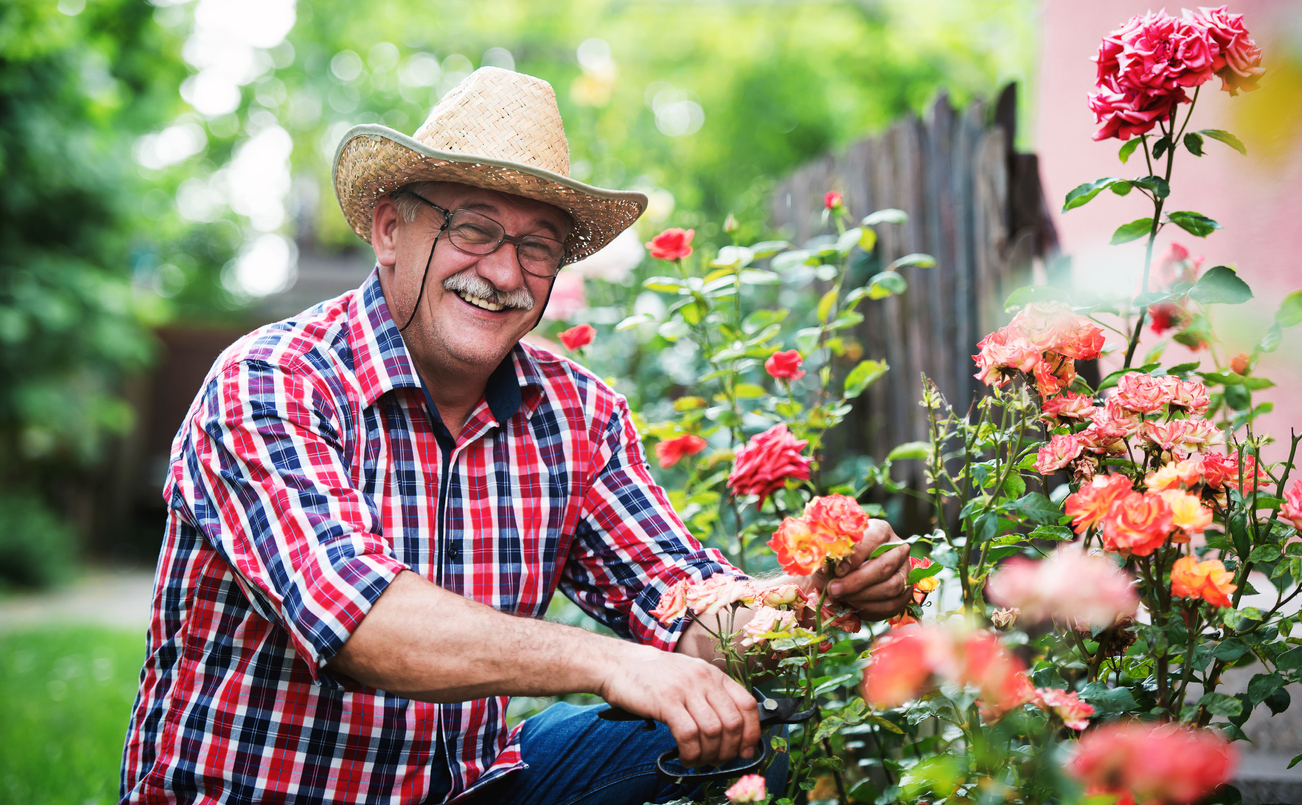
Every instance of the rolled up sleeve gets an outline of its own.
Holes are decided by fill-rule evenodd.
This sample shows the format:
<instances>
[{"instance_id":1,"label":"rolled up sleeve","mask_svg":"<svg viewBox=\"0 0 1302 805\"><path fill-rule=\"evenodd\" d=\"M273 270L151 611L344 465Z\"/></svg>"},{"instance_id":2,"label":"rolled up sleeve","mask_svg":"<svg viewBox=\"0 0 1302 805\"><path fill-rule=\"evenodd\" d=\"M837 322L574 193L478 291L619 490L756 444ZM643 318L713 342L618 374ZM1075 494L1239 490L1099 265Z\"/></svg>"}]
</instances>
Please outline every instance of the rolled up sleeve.
<instances>
[{"instance_id":1,"label":"rolled up sleeve","mask_svg":"<svg viewBox=\"0 0 1302 805\"><path fill-rule=\"evenodd\" d=\"M663 489L652 478L639 437L631 421L624 398L618 397L594 458L593 480L585 495L562 588L588 613L623 637L672 652L682 632L684 620L662 625L651 613L666 590L682 579L703 580L718 572L741 573L731 566L719 551L705 548L692 536L673 509Z\"/></svg>"},{"instance_id":2,"label":"rolled up sleeve","mask_svg":"<svg viewBox=\"0 0 1302 805\"><path fill-rule=\"evenodd\" d=\"M396 559L384 535L375 503L357 489L350 476L350 414L339 405L306 367L284 367L248 359L230 364L208 382L202 400L182 437L182 460L173 495L215 551L234 569L239 584L257 613L283 627L317 683L333 687L340 685L321 669L336 655L384 590L405 565Z\"/></svg>"}]
</instances>

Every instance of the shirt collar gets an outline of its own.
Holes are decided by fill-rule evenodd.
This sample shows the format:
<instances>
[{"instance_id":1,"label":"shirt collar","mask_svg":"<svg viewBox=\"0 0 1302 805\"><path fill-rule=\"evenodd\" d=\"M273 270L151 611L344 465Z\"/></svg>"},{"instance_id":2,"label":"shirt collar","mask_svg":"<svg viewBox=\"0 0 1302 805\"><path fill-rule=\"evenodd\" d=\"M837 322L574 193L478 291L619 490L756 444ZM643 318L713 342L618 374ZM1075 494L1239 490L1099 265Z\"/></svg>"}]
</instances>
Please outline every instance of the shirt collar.
<instances>
[{"instance_id":1,"label":"shirt collar","mask_svg":"<svg viewBox=\"0 0 1302 805\"><path fill-rule=\"evenodd\" d=\"M361 384L365 405L370 406L384 394L392 390L405 387L423 389L423 383L390 312L381 287L377 266L355 294L350 319L350 340L354 355L354 370ZM536 406L544 384L542 372L535 359L522 344L517 343L488 379L484 398L497 423L506 423L523 405L528 415Z\"/></svg>"}]
</instances>

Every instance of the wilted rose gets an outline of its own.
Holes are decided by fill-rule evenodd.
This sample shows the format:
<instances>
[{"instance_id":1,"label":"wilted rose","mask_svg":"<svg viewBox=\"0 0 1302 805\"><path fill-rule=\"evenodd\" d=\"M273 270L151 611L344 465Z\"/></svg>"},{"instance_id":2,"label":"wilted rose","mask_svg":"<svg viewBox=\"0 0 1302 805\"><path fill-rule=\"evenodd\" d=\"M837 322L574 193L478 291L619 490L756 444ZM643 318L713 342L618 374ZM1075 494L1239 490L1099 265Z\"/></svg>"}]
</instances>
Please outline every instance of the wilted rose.
<instances>
[{"instance_id":1,"label":"wilted rose","mask_svg":"<svg viewBox=\"0 0 1302 805\"><path fill-rule=\"evenodd\" d=\"M584 323L561 332L558 336L564 346L571 351L576 351L590 344L594 339L596 331L592 325Z\"/></svg>"},{"instance_id":2,"label":"wilted rose","mask_svg":"<svg viewBox=\"0 0 1302 805\"><path fill-rule=\"evenodd\" d=\"M1185 556L1176 560L1171 571L1171 592L1173 596L1204 600L1216 607L1230 607L1232 603L1230 596L1235 592L1234 573L1225 569L1221 560L1211 559L1200 562L1194 556Z\"/></svg>"},{"instance_id":3,"label":"wilted rose","mask_svg":"<svg viewBox=\"0 0 1302 805\"><path fill-rule=\"evenodd\" d=\"M1127 556L1148 556L1165 543L1173 528L1172 513L1168 504L1158 495L1136 492L1130 492L1113 503L1103 521L1102 543L1105 549Z\"/></svg>"},{"instance_id":4,"label":"wilted rose","mask_svg":"<svg viewBox=\"0 0 1302 805\"><path fill-rule=\"evenodd\" d=\"M656 445L655 450L659 466L663 468L671 467L684 457L694 455L702 451L708 444L707 440L692 434L686 434L681 436L662 440Z\"/></svg>"},{"instance_id":5,"label":"wilted rose","mask_svg":"<svg viewBox=\"0 0 1302 805\"><path fill-rule=\"evenodd\" d=\"M803 480L809 478L809 465L813 459L801 455L801 451L807 445L807 441L795 439L784 424L778 424L751 438L747 444L737 452L733 469L726 483L735 495L758 494L761 505L768 496L783 487L788 477Z\"/></svg>"},{"instance_id":6,"label":"wilted rose","mask_svg":"<svg viewBox=\"0 0 1302 805\"><path fill-rule=\"evenodd\" d=\"M797 380L804 376L805 372L802 368L802 360L799 350L792 350L776 352L766 360L764 365L768 374L776 379L782 379Z\"/></svg>"},{"instance_id":7,"label":"wilted rose","mask_svg":"<svg viewBox=\"0 0 1302 805\"><path fill-rule=\"evenodd\" d=\"M652 240L645 244L653 258L667 261L682 259L691 255L693 250L690 244L694 236L694 229L684 230L680 228L670 228L655 236Z\"/></svg>"}]
</instances>

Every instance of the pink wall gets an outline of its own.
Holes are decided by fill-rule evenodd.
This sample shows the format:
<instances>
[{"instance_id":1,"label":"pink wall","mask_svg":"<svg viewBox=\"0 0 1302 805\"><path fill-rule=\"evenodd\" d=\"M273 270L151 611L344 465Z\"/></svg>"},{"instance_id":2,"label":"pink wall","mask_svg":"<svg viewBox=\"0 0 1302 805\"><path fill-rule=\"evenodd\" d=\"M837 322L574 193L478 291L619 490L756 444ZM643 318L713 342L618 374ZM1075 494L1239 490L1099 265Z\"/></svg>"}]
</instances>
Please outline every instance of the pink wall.
<instances>
[{"instance_id":1,"label":"pink wall","mask_svg":"<svg viewBox=\"0 0 1302 805\"><path fill-rule=\"evenodd\" d=\"M1302 4L1294 0L1231 0L1230 12L1244 14L1244 23L1262 49L1267 73L1259 90L1230 97L1215 79L1205 85L1189 128L1221 128L1236 133L1249 149L1247 158L1210 139L1200 160L1182 149L1177 156L1167 210L1198 210L1225 226L1202 240L1172 226L1159 235L1156 254L1174 239L1205 258L1204 268L1220 264L1233 265L1258 297L1241 307L1217 306L1217 326L1233 354L1250 350L1267 328L1283 294L1302 287ZM1120 140L1092 141L1097 125L1085 102L1095 77L1094 56L1101 38L1132 16L1149 10L1144 0L1045 0L1035 149L1039 152L1043 183L1052 208L1059 209L1064 195L1078 184L1105 176L1138 176L1144 174L1142 152L1122 166L1117 157ZM1135 193L1122 199L1106 192L1086 206L1055 217L1065 252L1073 256L1077 287L1137 287L1143 259L1143 240L1123 246L1107 245L1116 226L1152 213L1151 202ZM1275 402L1276 409L1257 428L1286 441L1290 426L1302 431L1302 325L1287 331L1277 352L1264 356L1255 373L1273 378L1279 385L1254 397ZM1147 328L1138 355L1158 341ZM1285 457L1278 446L1266 455L1275 461ZM1196 355L1208 369L1212 363L1205 351ZM1167 349L1167 358L1187 353Z\"/></svg>"}]
</instances>

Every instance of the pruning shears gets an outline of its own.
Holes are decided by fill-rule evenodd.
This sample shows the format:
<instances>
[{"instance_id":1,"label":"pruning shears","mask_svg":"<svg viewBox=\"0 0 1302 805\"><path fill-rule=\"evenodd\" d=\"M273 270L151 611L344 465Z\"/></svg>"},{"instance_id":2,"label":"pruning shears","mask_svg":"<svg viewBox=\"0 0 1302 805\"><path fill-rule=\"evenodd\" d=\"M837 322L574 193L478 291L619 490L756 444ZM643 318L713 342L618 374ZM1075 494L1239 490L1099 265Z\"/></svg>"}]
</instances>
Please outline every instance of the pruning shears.
<instances>
[{"instance_id":1,"label":"pruning shears","mask_svg":"<svg viewBox=\"0 0 1302 805\"><path fill-rule=\"evenodd\" d=\"M676 764L677 770L668 768L666 764L677 760L679 751L677 746L661 754L657 760L656 773L661 780L679 784L685 779L704 782L734 778L756 771L768 757L769 749L768 742L761 740L758 756L741 766L731 766L725 769L698 771ZM762 730L773 726L801 723L813 717L818 707L801 710L801 699L788 697L769 698L757 691L755 695L759 704L759 724ZM608 708L598 713L598 717L610 721L645 721L644 730L653 730L656 722L614 706Z\"/></svg>"}]
</instances>

